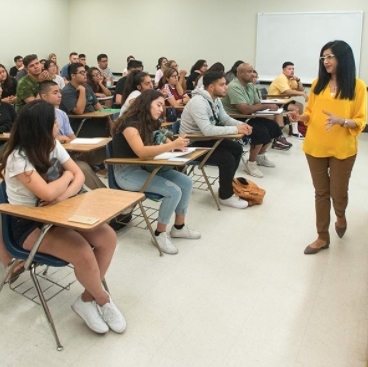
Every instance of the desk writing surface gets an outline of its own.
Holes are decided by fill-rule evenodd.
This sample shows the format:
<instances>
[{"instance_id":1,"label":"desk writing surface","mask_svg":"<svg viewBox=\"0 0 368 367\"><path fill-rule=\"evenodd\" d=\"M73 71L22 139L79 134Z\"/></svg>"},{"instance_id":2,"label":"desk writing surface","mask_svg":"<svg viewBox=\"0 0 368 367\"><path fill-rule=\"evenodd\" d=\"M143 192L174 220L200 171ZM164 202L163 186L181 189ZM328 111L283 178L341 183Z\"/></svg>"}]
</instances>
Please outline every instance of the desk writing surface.
<instances>
[{"instance_id":1,"label":"desk writing surface","mask_svg":"<svg viewBox=\"0 0 368 367\"><path fill-rule=\"evenodd\" d=\"M195 140L199 141L212 140L218 140L227 138L228 139L240 139L245 135L243 134L234 134L220 135L210 136L206 136L202 134L187 134L186 137L187 138L194 141Z\"/></svg>"},{"instance_id":2,"label":"desk writing surface","mask_svg":"<svg viewBox=\"0 0 368 367\"><path fill-rule=\"evenodd\" d=\"M123 191L104 188L100 188L68 199L57 203L42 207L30 207L18 205L6 204L0 204L0 212L7 214L37 221L44 223L48 223L63 227L84 231L90 230L110 220L130 206L134 205L146 197L143 193ZM92 225L73 222L67 220L74 215L79 215L99 218L98 222Z\"/></svg>"},{"instance_id":3,"label":"desk writing surface","mask_svg":"<svg viewBox=\"0 0 368 367\"><path fill-rule=\"evenodd\" d=\"M79 115L72 114L68 114L69 119L70 118L77 119L98 118L108 117L114 114L114 112L108 111L107 112L102 110L100 111L102 112L98 111L90 112Z\"/></svg>"},{"instance_id":4,"label":"desk writing surface","mask_svg":"<svg viewBox=\"0 0 368 367\"><path fill-rule=\"evenodd\" d=\"M70 143L62 144L64 148L68 151L81 152L87 152L99 149L105 147L111 140L111 138L102 138L101 137L102 141L96 144L72 144Z\"/></svg>"},{"instance_id":5,"label":"desk writing surface","mask_svg":"<svg viewBox=\"0 0 368 367\"><path fill-rule=\"evenodd\" d=\"M190 161L195 160L202 155L208 152L208 149L197 149L192 152L188 154L183 155L179 158L185 158L189 161L184 162L165 160L156 160L152 158L147 159L133 158L110 158L105 160L105 163L110 164L123 164L140 165L144 166L145 165L168 166L179 167L184 166Z\"/></svg>"}]
</instances>

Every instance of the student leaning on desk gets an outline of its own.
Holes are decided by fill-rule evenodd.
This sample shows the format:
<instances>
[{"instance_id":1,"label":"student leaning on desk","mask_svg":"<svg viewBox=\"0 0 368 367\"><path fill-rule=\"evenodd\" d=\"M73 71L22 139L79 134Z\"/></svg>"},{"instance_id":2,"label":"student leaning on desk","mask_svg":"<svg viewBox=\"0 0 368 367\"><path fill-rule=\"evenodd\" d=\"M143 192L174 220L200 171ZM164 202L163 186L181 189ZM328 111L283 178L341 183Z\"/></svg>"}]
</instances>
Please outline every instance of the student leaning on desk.
<instances>
[{"instance_id":1,"label":"student leaning on desk","mask_svg":"<svg viewBox=\"0 0 368 367\"><path fill-rule=\"evenodd\" d=\"M112 154L113 158L149 158L174 149L184 150L190 141L184 137L180 137L173 141L167 139L165 144L154 145L153 132L159 129L160 125L159 119L165 107L164 97L161 92L149 89L137 97L133 105L117 120L113 130L113 150ZM185 220L192 189L192 181L187 175L171 169L166 171L161 170L155 175L145 191L163 196L159 211L157 228L155 232L156 238L163 252L170 254L178 254L178 250L169 237L178 238L197 239L201 237L200 233L191 229L185 224ZM124 190L139 192L151 174L141 165L122 165L114 165L114 173L117 184ZM166 231L167 225L175 211L175 221L169 236Z\"/></svg>"},{"instance_id":2,"label":"student leaning on desk","mask_svg":"<svg viewBox=\"0 0 368 367\"><path fill-rule=\"evenodd\" d=\"M39 198L43 205L64 200L78 193L83 185L84 177L82 172L59 142L55 139L58 133L58 123L55 117L55 109L53 105L43 100L35 100L25 105L21 111L13 127L11 136L0 159L0 166L1 178L5 179L9 203L34 207ZM110 328L117 333L122 333L126 327L126 321L112 300L109 294L104 291L101 281L109 267L116 247L116 236L113 230L106 224L102 224L89 232L80 232L70 229L53 226L45 235L40 246L39 251L56 257L72 264L74 268L76 277L85 289L72 305L72 309L85 321L88 327L97 333L106 333ZM14 240L18 245L30 252L40 232L41 223L30 220L13 217L11 227ZM50 167L52 158L57 158L65 170L57 180L47 183L43 177ZM2 257L5 251L0 251ZM5 246L1 241L0 246Z\"/></svg>"}]
</instances>

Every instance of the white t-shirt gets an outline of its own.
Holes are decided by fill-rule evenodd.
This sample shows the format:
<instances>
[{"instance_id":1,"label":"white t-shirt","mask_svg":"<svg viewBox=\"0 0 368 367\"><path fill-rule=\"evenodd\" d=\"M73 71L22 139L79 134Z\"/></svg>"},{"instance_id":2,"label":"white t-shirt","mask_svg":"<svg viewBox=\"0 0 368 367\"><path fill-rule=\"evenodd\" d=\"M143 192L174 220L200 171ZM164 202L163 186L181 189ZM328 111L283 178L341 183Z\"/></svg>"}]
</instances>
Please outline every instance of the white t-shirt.
<instances>
[{"instance_id":1,"label":"white t-shirt","mask_svg":"<svg viewBox=\"0 0 368 367\"><path fill-rule=\"evenodd\" d=\"M141 93L139 90L132 91L129 95L121 108L120 112L119 117L126 111L128 110L131 104L128 102L132 99L134 99L138 97Z\"/></svg>"},{"instance_id":2,"label":"white t-shirt","mask_svg":"<svg viewBox=\"0 0 368 367\"><path fill-rule=\"evenodd\" d=\"M159 68L156 72L155 77L155 84L158 84L163 75L163 71L160 69Z\"/></svg>"},{"instance_id":3,"label":"white t-shirt","mask_svg":"<svg viewBox=\"0 0 368 367\"><path fill-rule=\"evenodd\" d=\"M59 75L56 75L55 79L52 80L57 83L61 90L62 89L65 87L65 83L63 78Z\"/></svg>"},{"instance_id":4,"label":"white t-shirt","mask_svg":"<svg viewBox=\"0 0 368 367\"><path fill-rule=\"evenodd\" d=\"M36 205L37 197L18 180L17 175L27 171L35 171L34 167L24 155L19 150L15 150L8 156L5 172L6 189L9 203L17 205L34 206ZM70 156L58 140L56 143L54 150L50 154L50 158L57 158L61 164L65 163L70 157Z\"/></svg>"}]
</instances>

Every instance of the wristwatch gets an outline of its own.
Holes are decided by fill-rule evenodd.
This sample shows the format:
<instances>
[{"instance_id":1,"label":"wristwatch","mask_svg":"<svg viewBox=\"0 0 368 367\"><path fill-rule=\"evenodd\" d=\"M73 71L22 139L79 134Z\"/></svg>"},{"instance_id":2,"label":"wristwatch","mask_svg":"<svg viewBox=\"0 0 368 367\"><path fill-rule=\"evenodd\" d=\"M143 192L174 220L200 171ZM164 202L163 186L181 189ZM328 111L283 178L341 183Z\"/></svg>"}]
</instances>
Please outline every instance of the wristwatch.
<instances>
[{"instance_id":1,"label":"wristwatch","mask_svg":"<svg viewBox=\"0 0 368 367\"><path fill-rule=\"evenodd\" d=\"M344 119L343 127L345 127L345 129L348 125L348 119Z\"/></svg>"}]
</instances>

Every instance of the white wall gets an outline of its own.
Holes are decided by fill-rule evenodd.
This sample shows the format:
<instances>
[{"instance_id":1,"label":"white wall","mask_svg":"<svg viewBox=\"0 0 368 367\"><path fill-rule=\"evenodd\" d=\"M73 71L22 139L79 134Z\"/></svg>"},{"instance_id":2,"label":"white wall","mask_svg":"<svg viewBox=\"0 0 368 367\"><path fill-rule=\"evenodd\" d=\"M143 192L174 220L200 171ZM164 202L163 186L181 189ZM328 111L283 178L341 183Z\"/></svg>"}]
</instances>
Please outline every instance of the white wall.
<instances>
[{"instance_id":1,"label":"white wall","mask_svg":"<svg viewBox=\"0 0 368 367\"><path fill-rule=\"evenodd\" d=\"M2 36L0 56L0 62L9 67L13 64L13 57L18 54L24 56L30 53L37 53L41 59L54 51L58 56L58 62L61 66L67 62L69 52L74 51L87 54L88 65L96 65L96 56L100 53L108 53L111 69L116 72L121 71L125 66L127 55L132 54L144 62L146 71L154 72L157 59L162 56L175 59L182 68L189 69L197 59L204 58L211 64L220 60L228 70L236 59L241 59L254 64L256 47L256 25L258 12L282 12L363 10L366 16L368 12L368 2L364 0L323 0L316 0L287 2L279 0L229 0L225 1L193 0L178 1L169 0L80 0L1 0L0 5L1 13L0 32ZM363 25L362 53L361 58L361 76L368 84L368 43L367 26ZM280 47L294 47L297 53L303 52L303 45L287 43L287 32L308 32L308 29L300 29L297 24L285 24L285 39L280 42Z\"/></svg>"},{"instance_id":2,"label":"white wall","mask_svg":"<svg viewBox=\"0 0 368 367\"><path fill-rule=\"evenodd\" d=\"M69 0L0 0L0 7L1 18L0 25L1 43L0 54L0 62L9 68L14 65L13 57L19 54L24 57L25 55L35 53L41 58L47 58L50 53L56 53L59 57L58 62L65 62L69 59L61 56L69 53L70 26L69 23Z\"/></svg>"},{"instance_id":3,"label":"white wall","mask_svg":"<svg viewBox=\"0 0 368 367\"><path fill-rule=\"evenodd\" d=\"M94 64L96 55L101 52L108 54L112 71L121 71L125 66L127 56L131 54L143 61L147 71L154 72L158 57L163 56L175 59L181 67L188 70L197 59L204 58L211 64L217 61L224 63L226 69L230 68L234 61L241 59L254 64L256 47L256 25L258 12L291 12L361 10L368 14L368 2L363 0L323 0L296 1L264 0L229 0L225 1L193 0L178 1L168 0L104 0L102 9L100 0L70 0L71 27L70 48L87 54L89 65ZM368 82L368 45L367 27L363 27L361 66L361 76ZM303 52L303 44L287 44L287 32L308 32L308 29L300 29L297 24L285 24L285 39L280 41L280 47L293 47L296 53ZM103 9L102 17L97 13Z\"/></svg>"}]
</instances>

